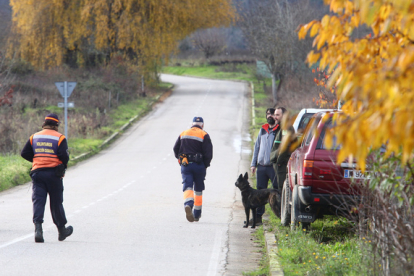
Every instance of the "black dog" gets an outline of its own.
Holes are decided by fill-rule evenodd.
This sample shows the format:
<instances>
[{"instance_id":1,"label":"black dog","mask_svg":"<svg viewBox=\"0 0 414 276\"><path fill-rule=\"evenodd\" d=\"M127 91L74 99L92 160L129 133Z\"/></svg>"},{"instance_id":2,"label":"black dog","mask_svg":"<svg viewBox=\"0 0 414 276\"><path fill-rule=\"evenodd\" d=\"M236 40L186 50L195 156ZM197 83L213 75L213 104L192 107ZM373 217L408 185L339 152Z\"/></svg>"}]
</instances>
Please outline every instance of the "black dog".
<instances>
[{"instance_id":1,"label":"black dog","mask_svg":"<svg viewBox=\"0 0 414 276\"><path fill-rule=\"evenodd\" d=\"M257 208L270 202L272 210L276 215L280 217L280 195L278 190L274 189L264 189L256 190L251 187L248 181L248 173L246 172L244 176L240 175L235 184L241 191L243 205L245 209L246 217L245 225L242 227L247 228L249 224L249 218L250 210L252 210L253 224L251 228L255 228L256 224L256 212Z\"/></svg>"}]
</instances>

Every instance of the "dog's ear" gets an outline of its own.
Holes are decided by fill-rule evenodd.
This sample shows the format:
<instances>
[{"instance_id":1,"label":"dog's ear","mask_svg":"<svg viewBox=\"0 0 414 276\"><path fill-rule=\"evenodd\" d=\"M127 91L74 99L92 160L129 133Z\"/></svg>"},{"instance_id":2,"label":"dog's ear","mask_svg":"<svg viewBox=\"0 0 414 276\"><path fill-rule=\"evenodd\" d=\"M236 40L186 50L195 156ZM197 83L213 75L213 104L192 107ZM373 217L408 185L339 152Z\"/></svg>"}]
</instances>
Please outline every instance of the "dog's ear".
<instances>
[{"instance_id":1,"label":"dog's ear","mask_svg":"<svg viewBox=\"0 0 414 276\"><path fill-rule=\"evenodd\" d=\"M243 179L243 175L241 173L238 179L239 180Z\"/></svg>"},{"instance_id":2,"label":"dog's ear","mask_svg":"<svg viewBox=\"0 0 414 276\"><path fill-rule=\"evenodd\" d=\"M244 179L247 180L248 180L248 172L246 172L244 176Z\"/></svg>"}]
</instances>

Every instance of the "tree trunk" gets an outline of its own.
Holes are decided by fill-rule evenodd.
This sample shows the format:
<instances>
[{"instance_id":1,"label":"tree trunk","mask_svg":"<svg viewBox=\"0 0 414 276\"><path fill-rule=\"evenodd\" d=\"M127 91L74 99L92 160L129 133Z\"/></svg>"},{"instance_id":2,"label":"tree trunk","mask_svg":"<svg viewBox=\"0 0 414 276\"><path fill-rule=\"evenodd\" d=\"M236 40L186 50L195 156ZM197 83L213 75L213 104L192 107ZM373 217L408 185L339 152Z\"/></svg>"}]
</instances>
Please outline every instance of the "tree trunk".
<instances>
[{"instance_id":1,"label":"tree trunk","mask_svg":"<svg viewBox=\"0 0 414 276\"><path fill-rule=\"evenodd\" d=\"M279 73L273 73L272 76L272 92L273 100L274 104L277 104L278 100L278 98L277 96L281 91L283 79L283 75ZM277 80L279 82L276 84Z\"/></svg>"},{"instance_id":2,"label":"tree trunk","mask_svg":"<svg viewBox=\"0 0 414 276\"><path fill-rule=\"evenodd\" d=\"M277 91L276 82L276 78L275 74L272 74L272 89L273 103L276 104L277 102Z\"/></svg>"}]
</instances>

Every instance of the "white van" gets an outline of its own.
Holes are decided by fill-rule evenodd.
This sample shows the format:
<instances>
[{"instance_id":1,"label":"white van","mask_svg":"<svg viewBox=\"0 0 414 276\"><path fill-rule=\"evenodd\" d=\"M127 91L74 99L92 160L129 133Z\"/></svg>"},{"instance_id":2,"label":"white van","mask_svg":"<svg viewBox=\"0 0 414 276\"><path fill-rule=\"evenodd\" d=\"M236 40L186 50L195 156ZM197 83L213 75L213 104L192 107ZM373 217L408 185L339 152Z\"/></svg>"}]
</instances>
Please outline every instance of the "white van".
<instances>
[{"instance_id":1,"label":"white van","mask_svg":"<svg viewBox=\"0 0 414 276\"><path fill-rule=\"evenodd\" d=\"M316 113L324 111L334 111L337 109L325 109L309 108L305 108L301 110L297 116L293 124L293 128L295 129L295 132L298 132L298 130L302 130L302 132L309 122L312 116Z\"/></svg>"}]
</instances>

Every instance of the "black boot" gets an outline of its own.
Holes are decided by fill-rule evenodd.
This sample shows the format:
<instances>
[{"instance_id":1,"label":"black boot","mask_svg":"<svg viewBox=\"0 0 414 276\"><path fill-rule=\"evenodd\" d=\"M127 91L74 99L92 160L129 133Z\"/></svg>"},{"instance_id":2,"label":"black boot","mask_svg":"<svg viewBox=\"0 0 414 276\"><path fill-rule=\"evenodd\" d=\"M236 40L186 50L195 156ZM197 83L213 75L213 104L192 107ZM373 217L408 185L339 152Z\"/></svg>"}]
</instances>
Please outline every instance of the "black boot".
<instances>
[{"instance_id":1,"label":"black boot","mask_svg":"<svg viewBox=\"0 0 414 276\"><path fill-rule=\"evenodd\" d=\"M43 237L42 224L40 223L35 223L35 242L39 243L43 243L44 241Z\"/></svg>"},{"instance_id":2,"label":"black boot","mask_svg":"<svg viewBox=\"0 0 414 276\"><path fill-rule=\"evenodd\" d=\"M58 228L59 235L58 238L59 241L62 241L66 239L66 237L70 236L73 232L73 227L71 226L67 226L69 227L64 227Z\"/></svg>"}]
</instances>

